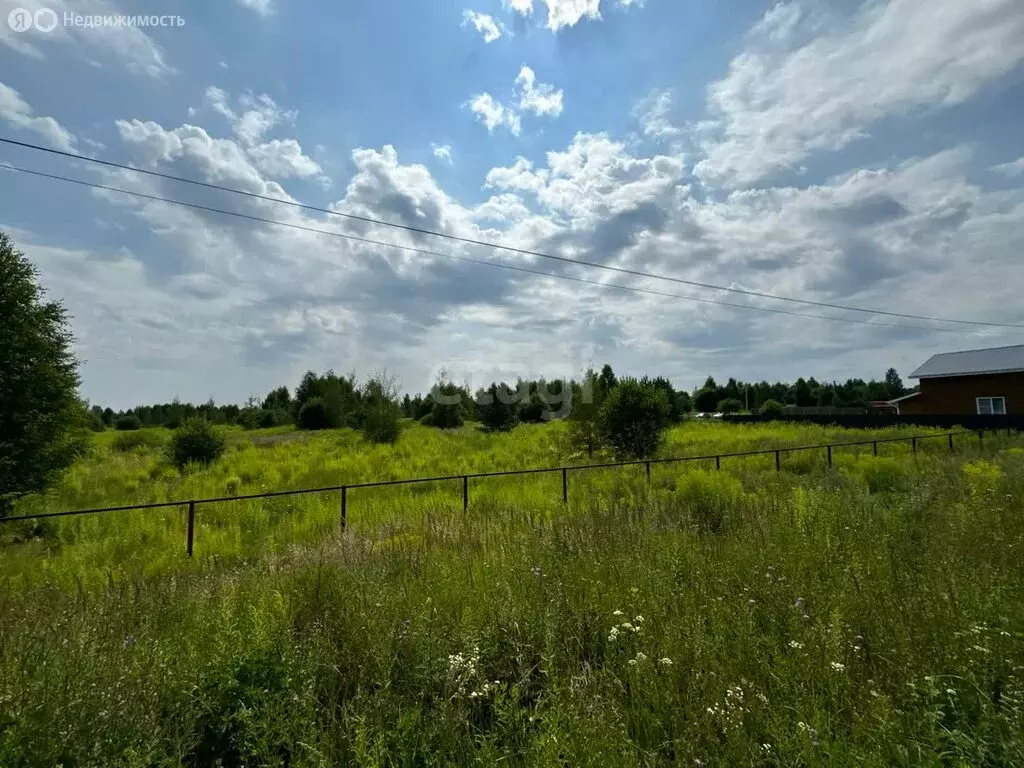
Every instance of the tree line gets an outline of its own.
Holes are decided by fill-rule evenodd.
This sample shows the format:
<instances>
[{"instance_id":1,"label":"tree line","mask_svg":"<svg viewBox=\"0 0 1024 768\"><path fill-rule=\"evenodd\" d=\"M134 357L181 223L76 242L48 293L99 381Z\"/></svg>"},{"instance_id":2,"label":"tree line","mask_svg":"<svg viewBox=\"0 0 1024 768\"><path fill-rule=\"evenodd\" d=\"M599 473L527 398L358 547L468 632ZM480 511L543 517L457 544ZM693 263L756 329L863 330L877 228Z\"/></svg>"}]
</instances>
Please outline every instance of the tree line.
<instances>
[{"instance_id":1,"label":"tree line","mask_svg":"<svg viewBox=\"0 0 1024 768\"><path fill-rule=\"evenodd\" d=\"M793 384L746 383L731 379L722 387L710 377L694 393L678 390L666 377L618 379L611 366L586 371L580 379L497 381L472 393L443 375L427 395L401 396L394 378L380 372L361 383L353 376L307 371L292 394L284 385L243 405L191 404L177 400L119 411L83 402L77 394L80 383L69 318L60 302L47 301L36 270L5 232L0 232L0 317L4 318L3 342L0 346L0 517L17 497L44 490L89 447L88 429L132 432L144 427L166 427L175 431L168 456L177 467L214 462L224 450L224 440L216 425L240 425L251 430L292 424L305 431L348 427L361 430L368 441L386 444L398 440L402 417L441 429L456 428L470 420L493 432L554 419L568 419L568 433L574 445L589 455L606 448L618 454L645 457L656 452L664 427L695 411L733 412L747 408L773 414L787 405L861 406L905 393L897 372L891 368L881 382L852 379L841 385L800 378Z\"/></svg>"}]
</instances>

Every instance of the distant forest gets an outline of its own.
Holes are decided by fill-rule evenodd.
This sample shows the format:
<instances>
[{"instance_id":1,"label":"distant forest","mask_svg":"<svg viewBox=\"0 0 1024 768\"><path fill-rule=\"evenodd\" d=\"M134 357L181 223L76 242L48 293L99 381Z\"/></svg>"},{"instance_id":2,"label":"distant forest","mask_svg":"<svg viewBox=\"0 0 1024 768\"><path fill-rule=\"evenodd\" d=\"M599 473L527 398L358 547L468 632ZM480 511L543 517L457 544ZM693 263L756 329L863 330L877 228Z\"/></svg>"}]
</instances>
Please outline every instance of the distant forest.
<instances>
[{"instance_id":1,"label":"distant forest","mask_svg":"<svg viewBox=\"0 0 1024 768\"><path fill-rule=\"evenodd\" d=\"M400 395L392 380L377 376L360 385L354 376L337 376L332 370L322 375L307 371L294 393L282 385L261 399L253 397L244 405L191 404L175 401L117 411L97 405L91 406L94 427L126 430L160 426L174 429L195 416L217 424L238 425L251 429L297 424L300 428L361 427L371 403L378 410L382 401L392 404L404 417L440 427L457 426L465 421L488 420L485 412L496 399L509 406L506 417L520 423L531 423L569 416L573 402L587 397L587 383L607 393L618 382L611 365L605 365L599 373L590 370L581 380L519 380L513 384L496 383L471 395L468 388L442 379L427 395ZM874 401L886 401L908 393L895 369L889 369L882 380L850 379L843 383L801 378L792 383L746 382L731 378L723 385L710 376L701 387L691 392L677 389L664 377L642 379L665 392L674 422L691 413L771 412L789 406L863 409Z\"/></svg>"}]
</instances>

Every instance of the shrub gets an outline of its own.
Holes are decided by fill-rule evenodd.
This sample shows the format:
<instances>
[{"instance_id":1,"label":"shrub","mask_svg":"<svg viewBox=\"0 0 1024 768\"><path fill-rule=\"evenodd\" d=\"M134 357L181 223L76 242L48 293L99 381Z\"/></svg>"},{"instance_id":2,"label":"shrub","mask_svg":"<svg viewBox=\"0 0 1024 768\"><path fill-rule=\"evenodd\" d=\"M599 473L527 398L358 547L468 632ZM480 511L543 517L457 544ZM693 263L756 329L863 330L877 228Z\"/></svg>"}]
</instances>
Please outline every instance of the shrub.
<instances>
[{"instance_id":1,"label":"shrub","mask_svg":"<svg viewBox=\"0 0 1024 768\"><path fill-rule=\"evenodd\" d=\"M400 432L401 408L397 401L397 387L393 379L382 373L370 379L363 389L361 401L364 438L369 442L381 444L397 442Z\"/></svg>"},{"instance_id":2,"label":"shrub","mask_svg":"<svg viewBox=\"0 0 1024 768\"><path fill-rule=\"evenodd\" d=\"M245 430L266 429L288 424L292 418L286 410L276 409L245 408L239 415L238 422Z\"/></svg>"},{"instance_id":3,"label":"shrub","mask_svg":"<svg viewBox=\"0 0 1024 768\"><path fill-rule=\"evenodd\" d=\"M171 441L171 457L174 464L181 469L191 463L206 465L213 463L223 454L225 446L223 437L210 422L202 419L188 419L174 434Z\"/></svg>"},{"instance_id":4,"label":"shrub","mask_svg":"<svg viewBox=\"0 0 1024 768\"><path fill-rule=\"evenodd\" d=\"M643 383L634 379L622 379L610 393L601 408L599 420L603 434L619 453L644 458L655 454L661 441L662 431L667 424L670 410L665 392L649 383Z\"/></svg>"},{"instance_id":5,"label":"shrub","mask_svg":"<svg viewBox=\"0 0 1024 768\"><path fill-rule=\"evenodd\" d=\"M118 431L133 431L141 429L141 422L138 417L133 414L128 414L118 418L115 423L115 429Z\"/></svg>"},{"instance_id":6,"label":"shrub","mask_svg":"<svg viewBox=\"0 0 1024 768\"><path fill-rule=\"evenodd\" d=\"M744 404L739 399L733 398L728 398L721 401L717 404L717 412L724 414L729 414L736 413L743 410Z\"/></svg>"},{"instance_id":7,"label":"shrub","mask_svg":"<svg viewBox=\"0 0 1024 768\"><path fill-rule=\"evenodd\" d=\"M313 431L327 429L329 425L328 410L323 398L315 397L310 399L304 404L299 412L298 425L300 429Z\"/></svg>"},{"instance_id":8,"label":"shrub","mask_svg":"<svg viewBox=\"0 0 1024 768\"><path fill-rule=\"evenodd\" d=\"M762 404L760 408L760 414L776 418L782 416L784 411L782 404L777 401L769 399Z\"/></svg>"},{"instance_id":9,"label":"shrub","mask_svg":"<svg viewBox=\"0 0 1024 768\"><path fill-rule=\"evenodd\" d=\"M516 421L516 395L504 384L499 385L492 383L488 389L479 392L477 396L477 414L480 421L487 430L494 431L504 431L514 428Z\"/></svg>"},{"instance_id":10,"label":"shrub","mask_svg":"<svg viewBox=\"0 0 1024 768\"><path fill-rule=\"evenodd\" d=\"M426 425L445 429L461 427L464 423L463 402L465 395L464 390L449 382L442 382L435 386L430 395L431 410L420 422Z\"/></svg>"},{"instance_id":11,"label":"shrub","mask_svg":"<svg viewBox=\"0 0 1024 768\"><path fill-rule=\"evenodd\" d=\"M166 434L163 430L158 431L148 430L125 431L115 436L111 444L112 451L121 452L129 452L141 448L160 448L167 442L161 433Z\"/></svg>"}]
</instances>

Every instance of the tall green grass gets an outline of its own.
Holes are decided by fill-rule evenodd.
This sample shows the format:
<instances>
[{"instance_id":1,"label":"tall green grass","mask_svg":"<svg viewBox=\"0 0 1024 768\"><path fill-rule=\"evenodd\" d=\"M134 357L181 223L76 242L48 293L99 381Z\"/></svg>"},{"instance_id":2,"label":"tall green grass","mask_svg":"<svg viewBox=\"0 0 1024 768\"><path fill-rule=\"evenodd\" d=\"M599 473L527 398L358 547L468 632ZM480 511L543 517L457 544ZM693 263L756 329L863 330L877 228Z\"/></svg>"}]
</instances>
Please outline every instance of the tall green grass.
<instances>
[{"instance_id":1,"label":"tall green grass","mask_svg":"<svg viewBox=\"0 0 1024 768\"><path fill-rule=\"evenodd\" d=\"M1010 765L1024 762L1022 691L1024 612L1024 451L964 438L953 456L943 440L924 442L915 457L907 444L837 451L831 472L823 455L786 454L778 473L772 456L725 460L723 466L655 465L649 486L642 468L571 473L569 506L561 504L561 477L495 478L471 487L470 509L463 514L460 487L369 489L350 493L349 531L338 534L338 495L201 507L195 560L185 559L182 513L124 513L5 527L0 592L0 765L11 765L367 765L696 765L915 764ZM157 450L114 451L103 442L51 495L22 503L20 512L544 465L583 460L566 445L561 425L549 424L494 437L469 428L452 434L413 427L393 448L369 447L349 432L303 437L281 434L259 446L241 434L220 464L182 476L167 471ZM710 454L861 439L872 435L793 425L742 427L693 424L670 432L664 455Z\"/></svg>"}]
</instances>

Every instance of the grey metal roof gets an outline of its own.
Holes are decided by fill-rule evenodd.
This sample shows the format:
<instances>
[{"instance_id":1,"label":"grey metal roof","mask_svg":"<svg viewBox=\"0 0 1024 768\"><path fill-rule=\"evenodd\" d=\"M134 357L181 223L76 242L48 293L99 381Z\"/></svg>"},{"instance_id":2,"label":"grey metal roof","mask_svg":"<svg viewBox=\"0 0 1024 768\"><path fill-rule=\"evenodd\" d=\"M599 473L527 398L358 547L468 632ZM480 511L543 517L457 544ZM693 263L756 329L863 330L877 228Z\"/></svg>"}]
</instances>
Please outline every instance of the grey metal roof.
<instances>
[{"instance_id":1,"label":"grey metal roof","mask_svg":"<svg viewBox=\"0 0 1024 768\"><path fill-rule=\"evenodd\" d=\"M938 354L936 354L909 376L915 379L1016 372L1024 371L1024 345Z\"/></svg>"}]
</instances>

